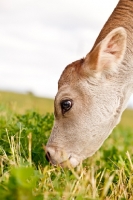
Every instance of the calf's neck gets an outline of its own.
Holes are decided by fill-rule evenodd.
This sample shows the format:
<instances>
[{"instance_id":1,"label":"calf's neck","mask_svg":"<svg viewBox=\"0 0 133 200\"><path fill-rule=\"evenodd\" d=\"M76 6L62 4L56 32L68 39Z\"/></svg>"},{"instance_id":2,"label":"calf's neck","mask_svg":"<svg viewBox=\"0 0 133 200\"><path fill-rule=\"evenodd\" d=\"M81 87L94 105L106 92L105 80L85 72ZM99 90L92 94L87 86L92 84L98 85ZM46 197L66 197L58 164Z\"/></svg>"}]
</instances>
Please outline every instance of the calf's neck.
<instances>
[{"instance_id":1,"label":"calf's neck","mask_svg":"<svg viewBox=\"0 0 133 200\"><path fill-rule=\"evenodd\" d=\"M57 165L65 166L69 164L74 167L78 165L83 160L93 155L98 150L117 124L119 123L121 116L133 91L133 0L120 0L113 12L101 31L92 49L85 57L70 64L65 68L58 82L58 91L54 101L55 110L54 112L55 116L54 125L49 139L46 146L46 155L52 164Z\"/></svg>"}]
</instances>

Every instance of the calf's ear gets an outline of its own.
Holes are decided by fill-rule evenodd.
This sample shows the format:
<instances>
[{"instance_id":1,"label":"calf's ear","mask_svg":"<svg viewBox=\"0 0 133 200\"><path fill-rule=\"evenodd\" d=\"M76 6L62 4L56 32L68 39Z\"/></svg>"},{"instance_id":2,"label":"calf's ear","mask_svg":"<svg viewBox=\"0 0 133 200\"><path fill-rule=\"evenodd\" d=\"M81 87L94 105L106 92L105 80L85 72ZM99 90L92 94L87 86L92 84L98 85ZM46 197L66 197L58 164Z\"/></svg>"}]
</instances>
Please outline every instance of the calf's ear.
<instances>
[{"instance_id":1,"label":"calf's ear","mask_svg":"<svg viewBox=\"0 0 133 200\"><path fill-rule=\"evenodd\" d=\"M99 43L98 43L96 47L89 53L87 55L85 59L84 65L86 73L87 73L87 71L91 73L96 72L94 73L105 71L117 71L117 67L122 61L123 60L126 49L126 45L127 35L125 29L121 27L119 27L114 29Z\"/></svg>"}]
</instances>

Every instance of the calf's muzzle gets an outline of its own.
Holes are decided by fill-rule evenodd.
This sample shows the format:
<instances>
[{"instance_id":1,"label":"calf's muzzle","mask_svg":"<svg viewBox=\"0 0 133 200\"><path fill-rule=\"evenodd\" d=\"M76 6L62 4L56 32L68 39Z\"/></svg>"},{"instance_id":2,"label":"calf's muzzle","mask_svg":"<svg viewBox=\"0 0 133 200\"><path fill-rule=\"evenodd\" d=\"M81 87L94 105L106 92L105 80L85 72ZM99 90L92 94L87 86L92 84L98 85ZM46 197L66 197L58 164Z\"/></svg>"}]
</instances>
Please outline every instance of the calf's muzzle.
<instances>
[{"instance_id":1,"label":"calf's muzzle","mask_svg":"<svg viewBox=\"0 0 133 200\"><path fill-rule=\"evenodd\" d=\"M47 146L45 147L46 159L53 165L64 167L74 167L78 165L79 164L78 160L71 155L72 154L67 154L63 149L53 146Z\"/></svg>"}]
</instances>

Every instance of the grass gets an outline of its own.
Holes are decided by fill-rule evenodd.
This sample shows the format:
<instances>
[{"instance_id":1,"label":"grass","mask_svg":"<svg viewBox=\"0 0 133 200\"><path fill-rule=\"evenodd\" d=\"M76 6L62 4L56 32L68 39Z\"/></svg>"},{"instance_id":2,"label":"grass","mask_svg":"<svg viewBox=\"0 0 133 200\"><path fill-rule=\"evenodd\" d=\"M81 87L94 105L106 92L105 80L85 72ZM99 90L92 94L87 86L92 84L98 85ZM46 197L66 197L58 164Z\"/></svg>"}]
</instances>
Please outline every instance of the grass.
<instances>
[{"instance_id":1,"label":"grass","mask_svg":"<svg viewBox=\"0 0 133 200\"><path fill-rule=\"evenodd\" d=\"M0 91L0 111L6 112L5 111L5 110L20 114L24 114L27 110L33 110L40 113L41 114L43 114L47 112L53 112L53 99L47 98L40 98L35 96L31 93L30 92L26 94L22 94L11 92Z\"/></svg>"},{"instance_id":2,"label":"grass","mask_svg":"<svg viewBox=\"0 0 133 200\"><path fill-rule=\"evenodd\" d=\"M122 117L120 124L121 126L128 127L129 129L129 127L133 129L133 110L127 109L126 109L123 114Z\"/></svg>"},{"instance_id":3,"label":"grass","mask_svg":"<svg viewBox=\"0 0 133 200\"><path fill-rule=\"evenodd\" d=\"M53 114L45 113L48 111L52 111L52 107L48 110L48 105L52 104L52 100L46 103L45 99L41 99L29 94L25 95L6 93L1 93L0 100L0 199L3 200L77 200L122 200L133 199L133 150L132 146L133 142L133 127L132 123L133 111L129 110L126 110L119 125L115 129L100 149L95 155L89 158L82 163L75 169L63 169L59 167L54 167L50 165L45 158L43 147L42 145L45 144L49 136L53 123ZM17 102L14 107L14 101Z\"/></svg>"}]
</instances>

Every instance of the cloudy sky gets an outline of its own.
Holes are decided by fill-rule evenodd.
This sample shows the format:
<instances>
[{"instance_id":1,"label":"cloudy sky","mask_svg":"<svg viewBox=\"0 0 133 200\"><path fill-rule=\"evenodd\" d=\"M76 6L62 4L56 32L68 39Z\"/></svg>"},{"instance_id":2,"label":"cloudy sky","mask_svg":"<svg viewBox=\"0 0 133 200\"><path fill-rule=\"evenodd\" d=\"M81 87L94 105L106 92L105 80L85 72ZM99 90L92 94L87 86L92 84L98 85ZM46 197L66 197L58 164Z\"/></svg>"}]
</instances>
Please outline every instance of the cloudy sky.
<instances>
[{"instance_id":1,"label":"cloudy sky","mask_svg":"<svg viewBox=\"0 0 133 200\"><path fill-rule=\"evenodd\" d=\"M91 48L99 32L111 13L118 2L118 0L112 0L110 1L104 0L41 0L0 0L0 90L9 90L13 91L26 92L30 91L39 96L54 97L57 91L57 83L61 73L65 66L70 63L85 56Z\"/></svg>"}]
</instances>

